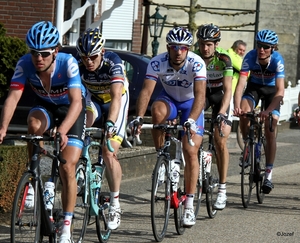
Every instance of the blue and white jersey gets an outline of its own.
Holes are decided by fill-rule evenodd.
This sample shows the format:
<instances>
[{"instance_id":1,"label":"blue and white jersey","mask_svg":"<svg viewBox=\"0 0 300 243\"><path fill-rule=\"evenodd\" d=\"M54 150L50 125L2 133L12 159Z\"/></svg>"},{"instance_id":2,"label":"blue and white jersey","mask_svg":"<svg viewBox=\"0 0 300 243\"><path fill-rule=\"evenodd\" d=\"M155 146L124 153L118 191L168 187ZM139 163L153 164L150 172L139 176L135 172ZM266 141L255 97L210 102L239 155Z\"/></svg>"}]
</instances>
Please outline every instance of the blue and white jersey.
<instances>
[{"instance_id":1,"label":"blue and white jersey","mask_svg":"<svg viewBox=\"0 0 300 243\"><path fill-rule=\"evenodd\" d=\"M262 85L271 86L275 86L276 78L284 78L285 76L284 66L284 62L283 58L279 52L275 51L271 54L270 59L270 60L267 66L263 68L259 63L256 49L254 49L249 52L248 52L244 58L240 72L240 76L241 75L247 76L250 70L249 82L250 82Z\"/></svg>"},{"instance_id":2,"label":"blue and white jersey","mask_svg":"<svg viewBox=\"0 0 300 243\"><path fill-rule=\"evenodd\" d=\"M201 57L192 52L188 52L186 60L182 68L178 72L170 66L169 61L169 56L167 52L166 52L152 58L147 67L146 79L150 79L157 82L159 78L162 83L164 89L168 95L174 99L179 102L183 102L194 98L194 83L199 81L206 82L206 65Z\"/></svg>"},{"instance_id":3,"label":"blue and white jersey","mask_svg":"<svg viewBox=\"0 0 300 243\"><path fill-rule=\"evenodd\" d=\"M25 84L28 81L30 84L32 89L37 96L41 99L47 102L57 105L69 104L68 93L68 89L77 88L81 89L84 97L85 95L85 89L81 81L78 64L77 60L71 55L63 53L57 53L55 61L53 64L55 67L50 79L51 88L49 93L45 90L39 77L36 72L36 70L31 58L31 54L26 54L20 58L18 62L13 76L11 81L10 88L13 89L24 90Z\"/></svg>"}]
</instances>

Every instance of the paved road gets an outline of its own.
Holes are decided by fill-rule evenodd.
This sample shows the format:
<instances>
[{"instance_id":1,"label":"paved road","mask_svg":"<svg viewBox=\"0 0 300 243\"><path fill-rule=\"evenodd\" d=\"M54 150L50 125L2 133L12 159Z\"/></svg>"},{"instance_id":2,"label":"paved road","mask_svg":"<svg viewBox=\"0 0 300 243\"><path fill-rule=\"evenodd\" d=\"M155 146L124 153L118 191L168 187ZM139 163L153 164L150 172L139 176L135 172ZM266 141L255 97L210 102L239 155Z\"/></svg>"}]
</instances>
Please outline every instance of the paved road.
<instances>
[{"instance_id":1,"label":"paved road","mask_svg":"<svg viewBox=\"0 0 300 243\"><path fill-rule=\"evenodd\" d=\"M265 196L264 204L258 204L256 198L255 191L252 197L248 209L243 208L240 196L240 180L238 162L240 150L236 147L230 149L231 158L227 186L228 200L228 204L225 210L219 212L214 219L209 219L206 212L205 204L203 203L195 226L191 229L187 229L183 236L176 235L174 221L170 219L167 235L163 242L168 243L175 242L200 243L216 243L220 242L224 243L255 242L291 242L295 243L300 241L300 165L299 161L300 153L299 149L300 141L300 131L297 129L285 129L278 134L278 148L276 162L276 166L273 173L274 190L270 194ZM122 223L119 229L114 231L109 242L134 242L141 243L154 242L154 238L152 234L150 215L150 193L151 183L150 176L123 181L122 185L121 204L123 212L122 219ZM95 225L90 225L84 242L98 242L95 230ZM0 242L8 242L9 230L8 226L2 225L0 228Z\"/></svg>"}]
</instances>

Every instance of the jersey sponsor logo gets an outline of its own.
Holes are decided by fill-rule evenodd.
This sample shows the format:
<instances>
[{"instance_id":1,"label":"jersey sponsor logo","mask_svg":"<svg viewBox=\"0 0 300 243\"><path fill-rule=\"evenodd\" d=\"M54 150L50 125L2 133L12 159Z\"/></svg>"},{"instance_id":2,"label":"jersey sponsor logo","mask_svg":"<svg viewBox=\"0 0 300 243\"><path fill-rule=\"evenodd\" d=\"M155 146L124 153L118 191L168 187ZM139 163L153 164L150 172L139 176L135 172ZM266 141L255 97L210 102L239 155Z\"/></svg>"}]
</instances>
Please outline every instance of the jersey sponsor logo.
<instances>
[{"instance_id":1,"label":"jersey sponsor logo","mask_svg":"<svg viewBox=\"0 0 300 243\"><path fill-rule=\"evenodd\" d=\"M213 79L211 80L219 79L223 78L223 73L221 72L207 72L208 79Z\"/></svg>"},{"instance_id":2,"label":"jersey sponsor logo","mask_svg":"<svg viewBox=\"0 0 300 243\"><path fill-rule=\"evenodd\" d=\"M20 78L23 74L24 72L22 67L23 66L17 65L15 69L14 76L13 74L12 80L13 80ZM19 61L18 65L19 63L20 63Z\"/></svg>"},{"instance_id":3,"label":"jersey sponsor logo","mask_svg":"<svg viewBox=\"0 0 300 243\"><path fill-rule=\"evenodd\" d=\"M179 81L177 80L165 80L163 81L166 85L171 86L178 86L186 88L190 87L192 84L193 83L186 80Z\"/></svg>"},{"instance_id":4,"label":"jersey sponsor logo","mask_svg":"<svg viewBox=\"0 0 300 243\"><path fill-rule=\"evenodd\" d=\"M193 72L197 71L196 72L201 70L203 66L203 64L199 62L195 62L192 70Z\"/></svg>"},{"instance_id":5,"label":"jersey sponsor logo","mask_svg":"<svg viewBox=\"0 0 300 243\"><path fill-rule=\"evenodd\" d=\"M285 64L281 63L281 61L278 61L277 66L277 67L276 71L279 72L283 72L284 70L284 65Z\"/></svg>"},{"instance_id":6,"label":"jersey sponsor logo","mask_svg":"<svg viewBox=\"0 0 300 243\"><path fill-rule=\"evenodd\" d=\"M75 60L74 58L70 58L68 61L68 69L67 74L69 78L72 78L78 75L79 74L79 70L78 63L73 61Z\"/></svg>"},{"instance_id":7,"label":"jersey sponsor logo","mask_svg":"<svg viewBox=\"0 0 300 243\"><path fill-rule=\"evenodd\" d=\"M152 61L151 64L152 69L156 72L160 71L159 64L161 64L157 61Z\"/></svg>"},{"instance_id":8,"label":"jersey sponsor logo","mask_svg":"<svg viewBox=\"0 0 300 243\"><path fill-rule=\"evenodd\" d=\"M180 86L186 88L190 87L192 84L193 83L186 80L183 80L178 82L178 86Z\"/></svg>"}]
</instances>

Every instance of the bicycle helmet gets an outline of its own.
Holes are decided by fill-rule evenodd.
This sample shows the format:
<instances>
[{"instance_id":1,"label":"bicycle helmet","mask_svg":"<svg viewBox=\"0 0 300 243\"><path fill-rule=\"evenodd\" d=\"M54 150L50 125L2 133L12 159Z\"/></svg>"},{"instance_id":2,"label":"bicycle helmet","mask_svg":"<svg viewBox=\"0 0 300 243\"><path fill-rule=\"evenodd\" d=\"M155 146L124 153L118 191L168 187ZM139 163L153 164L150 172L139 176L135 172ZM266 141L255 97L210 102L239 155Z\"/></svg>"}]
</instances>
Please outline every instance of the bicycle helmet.
<instances>
[{"instance_id":1,"label":"bicycle helmet","mask_svg":"<svg viewBox=\"0 0 300 243\"><path fill-rule=\"evenodd\" d=\"M98 28L92 29L89 28L81 34L81 35L78 39L76 44L76 48L80 56L92 56L97 54L100 53L105 44L105 40L102 36L99 29Z\"/></svg>"},{"instance_id":2,"label":"bicycle helmet","mask_svg":"<svg viewBox=\"0 0 300 243\"><path fill-rule=\"evenodd\" d=\"M274 45L278 44L278 38L277 34L273 31L264 29L264 30L259 31L256 36L256 41L272 45Z\"/></svg>"},{"instance_id":3,"label":"bicycle helmet","mask_svg":"<svg viewBox=\"0 0 300 243\"><path fill-rule=\"evenodd\" d=\"M35 24L31 27L27 33L26 38L26 43L30 49L36 49L36 50L52 48L56 47L59 44L59 40L60 36L58 30L51 22L47 21L42 21Z\"/></svg>"},{"instance_id":4,"label":"bicycle helmet","mask_svg":"<svg viewBox=\"0 0 300 243\"><path fill-rule=\"evenodd\" d=\"M169 44L181 44L185 45L190 46L193 44L193 37L191 33L186 29L181 27L176 27L169 31L169 32L166 37L166 42Z\"/></svg>"},{"instance_id":5,"label":"bicycle helmet","mask_svg":"<svg viewBox=\"0 0 300 243\"><path fill-rule=\"evenodd\" d=\"M197 37L198 39L202 39L204 41L209 41L216 42L221 40L221 33L218 26L211 24L205 24L200 26L199 27L197 33Z\"/></svg>"}]
</instances>

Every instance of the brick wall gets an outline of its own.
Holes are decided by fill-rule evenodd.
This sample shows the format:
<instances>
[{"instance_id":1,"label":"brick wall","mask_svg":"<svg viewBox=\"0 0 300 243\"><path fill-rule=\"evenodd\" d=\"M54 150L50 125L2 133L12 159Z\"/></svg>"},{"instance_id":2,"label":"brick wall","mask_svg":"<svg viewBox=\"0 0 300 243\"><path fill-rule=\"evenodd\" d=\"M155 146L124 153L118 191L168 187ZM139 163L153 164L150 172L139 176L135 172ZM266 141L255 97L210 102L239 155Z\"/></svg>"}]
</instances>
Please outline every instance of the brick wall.
<instances>
[{"instance_id":1,"label":"brick wall","mask_svg":"<svg viewBox=\"0 0 300 243\"><path fill-rule=\"evenodd\" d=\"M55 0L50 0L46 1L42 0L26 0L28 1L21 0L1 1L0 8L0 22L3 24L7 31L7 35L14 36L18 37L22 39L25 39L26 34L33 24L39 21L46 20L54 22Z\"/></svg>"},{"instance_id":2,"label":"brick wall","mask_svg":"<svg viewBox=\"0 0 300 243\"><path fill-rule=\"evenodd\" d=\"M143 0L139 0L138 18L135 21L133 25L133 32L132 47L132 51L135 52L140 53L141 49L142 30L142 26L143 12L143 6L142 4Z\"/></svg>"}]
</instances>

